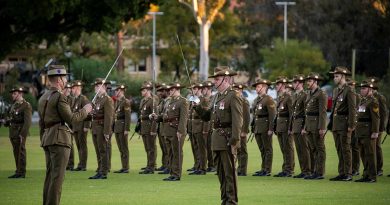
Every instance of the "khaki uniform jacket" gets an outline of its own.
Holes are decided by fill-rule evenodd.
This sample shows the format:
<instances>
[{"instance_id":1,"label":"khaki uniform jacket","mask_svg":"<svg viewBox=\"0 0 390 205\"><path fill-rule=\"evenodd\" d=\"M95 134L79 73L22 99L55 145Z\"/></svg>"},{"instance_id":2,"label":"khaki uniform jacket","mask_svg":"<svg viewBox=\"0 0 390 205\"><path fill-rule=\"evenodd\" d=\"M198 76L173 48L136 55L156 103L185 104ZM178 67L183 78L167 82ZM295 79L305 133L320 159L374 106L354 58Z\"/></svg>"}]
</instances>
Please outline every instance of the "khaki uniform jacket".
<instances>
[{"instance_id":1,"label":"khaki uniform jacket","mask_svg":"<svg viewBox=\"0 0 390 205\"><path fill-rule=\"evenodd\" d=\"M304 129L307 131L312 132L316 132L319 130L324 130L326 129L327 117L326 108L327 110L327 96L325 92L321 89L317 88L314 92L308 91L305 108L305 124Z\"/></svg>"},{"instance_id":2,"label":"khaki uniform jacket","mask_svg":"<svg viewBox=\"0 0 390 205\"><path fill-rule=\"evenodd\" d=\"M79 112L79 110L83 108L86 104L90 103L90 102L87 98L87 97L81 94L79 96L74 98L74 102L72 106L71 107L72 112ZM72 130L75 132L83 132L83 129L86 128L91 128L91 121L89 120L85 120L81 122L77 122L77 121L72 122Z\"/></svg>"},{"instance_id":3,"label":"khaki uniform jacket","mask_svg":"<svg viewBox=\"0 0 390 205\"><path fill-rule=\"evenodd\" d=\"M380 117L379 111L380 112L379 104L377 100L374 96L368 96L370 97L362 98L362 99L358 107L357 112L357 121L355 134L357 137L361 137L370 138L372 133L379 133Z\"/></svg>"},{"instance_id":4,"label":"khaki uniform jacket","mask_svg":"<svg viewBox=\"0 0 390 205\"><path fill-rule=\"evenodd\" d=\"M276 116L276 105L273 99L267 94L262 95L264 96L258 96L254 101L253 107L254 113L254 133L257 134L261 133L265 133L269 131L274 131L274 120Z\"/></svg>"},{"instance_id":5,"label":"khaki uniform jacket","mask_svg":"<svg viewBox=\"0 0 390 205\"><path fill-rule=\"evenodd\" d=\"M154 121L150 120L149 115L153 113L153 111L154 109L157 113L157 105L159 104L158 99L158 97L154 96L154 101L153 103L152 97L145 97L141 100L140 107L141 130L141 135L149 135L152 133L157 133L157 123ZM154 108L153 106L154 104Z\"/></svg>"},{"instance_id":6,"label":"khaki uniform jacket","mask_svg":"<svg viewBox=\"0 0 390 205\"><path fill-rule=\"evenodd\" d=\"M290 117L292 114L293 109L292 104L292 99L291 95L286 92L284 93L278 97L277 108L276 132L288 132L290 121Z\"/></svg>"},{"instance_id":7,"label":"khaki uniform jacket","mask_svg":"<svg viewBox=\"0 0 390 205\"><path fill-rule=\"evenodd\" d=\"M211 149L214 151L222 150L226 150L230 149L229 141L235 141L239 146L240 135L242 130L243 122L243 110L242 99L238 92L229 87L222 93L217 93L213 99L211 104L207 109L203 109L202 106L196 106L196 112L201 116L202 120L206 121L213 120L213 130L211 138Z\"/></svg>"},{"instance_id":8,"label":"khaki uniform jacket","mask_svg":"<svg viewBox=\"0 0 390 205\"><path fill-rule=\"evenodd\" d=\"M168 103L169 99L169 97L164 98L166 99L160 99L157 109L157 114L160 115L161 115L165 112L165 108ZM161 134L164 132L162 132L164 128L164 124L163 122L159 122L159 123L158 127L159 125L158 133L160 136L164 136Z\"/></svg>"},{"instance_id":9,"label":"khaki uniform jacket","mask_svg":"<svg viewBox=\"0 0 390 205\"><path fill-rule=\"evenodd\" d=\"M341 89L339 88L334 88L333 93L333 116L330 116L334 118L333 119L332 131L347 131L349 127L350 128L354 129L355 128L356 120L356 97L354 94L353 90L346 83Z\"/></svg>"},{"instance_id":10,"label":"khaki uniform jacket","mask_svg":"<svg viewBox=\"0 0 390 205\"><path fill-rule=\"evenodd\" d=\"M72 144L71 139L71 129L65 124L69 124L75 121L83 121L87 116L87 112L83 109L79 110L79 112L73 113L68 103L67 98L56 88L52 87L44 93L39 100L38 107L38 111L40 118L39 122L40 128L43 132L41 135L41 147L56 145L65 146L70 148ZM45 106L46 102L48 104Z\"/></svg>"},{"instance_id":11,"label":"khaki uniform jacket","mask_svg":"<svg viewBox=\"0 0 390 205\"><path fill-rule=\"evenodd\" d=\"M115 109L114 124L114 133L124 133L124 131L130 131L131 117L131 105L130 100L129 100L124 97L121 98L116 100L114 104Z\"/></svg>"},{"instance_id":12,"label":"khaki uniform jacket","mask_svg":"<svg viewBox=\"0 0 390 205\"><path fill-rule=\"evenodd\" d=\"M386 99L385 96L380 93L374 90L373 95L377 100L379 104L380 123L379 128L379 132L381 132L385 131L387 121L389 112L387 105Z\"/></svg>"},{"instance_id":13,"label":"khaki uniform jacket","mask_svg":"<svg viewBox=\"0 0 390 205\"><path fill-rule=\"evenodd\" d=\"M290 125L292 133L296 134L297 132L299 135L304 127L305 121L305 106L307 97L307 93L303 90L300 91L293 94L292 112L291 116Z\"/></svg>"},{"instance_id":14,"label":"khaki uniform jacket","mask_svg":"<svg viewBox=\"0 0 390 205\"><path fill-rule=\"evenodd\" d=\"M199 116L193 108L193 107L192 103L189 107L188 122L188 130L187 128L188 133L193 134L202 133L203 129L203 123ZM201 97L200 100L202 99Z\"/></svg>"},{"instance_id":15,"label":"khaki uniform jacket","mask_svg":"<svg viewBox=\"0 0 390 205\"><path fill-rule=\"evenodd\" d=\"M103 134L106 135L110 135L112 134L112 130L114 111L114 103L111 97L106 94L103 94L97 97L96 96L95 106L92 115L92 133L96 135L97 129L95 128L99 127L103 126Z\"/></svg>"},{"instance_id":16,"label":"khaki uniform jacket","mask_svg":"<svg viewBox=\"0 0 390 205\"><path fill-rule=\"evenodd\" d=\"M243 106L243 124L242 131L240 132L245 133L249 133L250 117L250 105L248 101L245 97L242 96Z\"/></svg>"},{"instance_id":17,"label":"khaki uniform jacket","mask_svg":"<svg viewBox=\"0 0 390 205\"><path fill-rule=\"evenodd\" d=\"M10 129L9 130L9 137L12 138L19 138L19 136L26 137L29 133L29 128L31 127L32 115L32 109L31 105L27 101L23 99L23 100L16 102L11 106L7 120L6 125L9 125Z\"/></svg>"},{"instance_id":18,"label":"khaki uniform jacket","mask_svg":"<svg viewBox=\"0 0 390 205\"><path fill-rule=\"evenodd\" d=\"M210 107L211 102L213 99L215 95L214 96L206 97L201 97L200 100L200 106L204 109L206 110L207 109ZM212 129L212 122L210 120L206 121L202 119L203 123L203 128L202 133L205 135L210 133L211 135Z\"/></svg>"},{"instance_id":19,"label":"khaki uniform jacket","mask_svg":"<svg viewBox=\"0 0 390 205\"><path fill-rule=\"evenodd\" d=\"M176 96L178 97L170 97L169 101L167 103L164 111L162 115L160 115L158 121L162 121L164 125L163 126L164 128L162 132L163 136L176 136L177 133L180 133L184 137L187 133L187 126L188 114L189 104L186 98L185 98L181 96Z\"/></svg>"}]
</instances>

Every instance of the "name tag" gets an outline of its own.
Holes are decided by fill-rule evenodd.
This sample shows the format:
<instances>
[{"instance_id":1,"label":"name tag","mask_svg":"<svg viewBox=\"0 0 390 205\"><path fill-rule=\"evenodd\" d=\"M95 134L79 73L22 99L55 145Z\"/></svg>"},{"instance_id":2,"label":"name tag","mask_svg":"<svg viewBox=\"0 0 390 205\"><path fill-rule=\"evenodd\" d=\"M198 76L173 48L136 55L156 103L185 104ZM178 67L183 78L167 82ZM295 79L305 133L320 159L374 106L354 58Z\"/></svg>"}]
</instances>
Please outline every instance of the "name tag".
<instances>
[{"instance_id":1,"label":"name tag","mask_svg":"<svg viewBox=\"0 0 390 205\"><path fill-rule=\"evenodd\" d=\"M365 112L366 110L366 106L359 106L358 111L359 112Z\"/></svg>"}]
</instances>

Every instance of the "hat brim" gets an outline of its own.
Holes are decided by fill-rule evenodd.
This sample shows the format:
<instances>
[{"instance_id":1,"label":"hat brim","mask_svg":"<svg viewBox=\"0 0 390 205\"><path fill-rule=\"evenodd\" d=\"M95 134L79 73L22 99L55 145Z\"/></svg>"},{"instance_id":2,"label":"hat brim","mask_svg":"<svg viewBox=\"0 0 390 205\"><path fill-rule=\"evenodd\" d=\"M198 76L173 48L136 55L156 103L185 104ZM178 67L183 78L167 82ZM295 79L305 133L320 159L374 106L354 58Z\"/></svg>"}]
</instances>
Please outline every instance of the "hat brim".
<instances>
[{"instance_id":1,"label":"hat brim","mask_svg":"<svg viewBox=\"0 0 390 205\"><path fill-rule=\"evenodd\" d=\"M250 86L255 87L260 84L265 84L263 85L271 86L272 84L271 83L257 82L258 83L254 83Z\"/></svg>"},{"instance_id":2,"label":"hat brim","mask_svg":"<svg viewBox=\"0 0 390 205\"><path fill-rule=\"evenodd\" d=\"M340 74L348 76L352 76L352 73L345 73L337 71L336 72L332 71L330 71L329 74L335 75L336 74Z\"/></svg>"},{"instance_id":3,"label":"hat brim","mask_svg":"<svg viewBox=\"0 0 390 205\"><path fill-rule=\"evenodd\" d=\"M17 89L13 89L9 91L9 93L18 92L24 93L28 93L27 90L23 90L21 91Z\"/></svg>"}]
</instances>

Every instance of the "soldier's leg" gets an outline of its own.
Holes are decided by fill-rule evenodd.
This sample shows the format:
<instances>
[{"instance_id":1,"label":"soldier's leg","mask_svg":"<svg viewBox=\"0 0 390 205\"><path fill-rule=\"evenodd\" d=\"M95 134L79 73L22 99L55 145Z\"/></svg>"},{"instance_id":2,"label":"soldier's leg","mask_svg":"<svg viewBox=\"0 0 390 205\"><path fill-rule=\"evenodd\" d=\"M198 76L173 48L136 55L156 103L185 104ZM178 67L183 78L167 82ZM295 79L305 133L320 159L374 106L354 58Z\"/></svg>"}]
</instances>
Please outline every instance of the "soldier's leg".
<instances>
[{"instance_id":1,"label":"soldier's leg","mask_svg":"<svg viewBox=\"0 0 390 205\"><path fill-rule=\"evenodd\" d=\"M77 164L77 168L79 168L81 163L81 147L80 143L81 145L80 138L80 132L78 131L76 132L75 130L73 133L74 139L75 145L76 143L77 150L77 154L79 159L79 163Z\"/></svg>"},{"instance_id":2,"label":"soldier's leg","mask_svg":"<svg viewBox=\"0 0 390 205\"><path fill-rule=\"evenodd\" d=\"M88 152L87 143L87 138L88 132L86 132L82 131L78 133L79 138L80 148L78 148L79 154L79 163L78 167L86 169L87 167Z\"/></svg>"},{"instance_id":3,"label":"soldier's leg","mask_svg":"<svg viewBox=\"0 0 390 205\"><path fill-rule=\"evenodd\" d=\"M18 163L19 165L18 161L19 151L20 139L18 138L10 138L10 140L13 150L13 152L15 164L16 171L15 169L15 174L18 173L19 170Z\"/></svg>"},{"instance_id":4,"label":"soldier's leg","mask_svg":"<svg viewBox=\"0 0 390 205\"><path fill-rule=\"evenodd\" d=\"M293 136L287 134L289 133L285 132L284 135L285 140L286 144L285 146L286 164L286 171L289 173L294 173L295 162L294 157L294 151Z\"/></svg>"},{"instance_id":5,"label":"soldier's leg","mask_svg":"<svg viewBox=\"0 0 390 205\"><path fill-rule=\"evenodd\" d=\"M208 168L214 168L215 165L214 164L213 151L212 153L211 146L211 131L207 136L207 152L208 164Z\"/></svg>"},{"instance_id":6,"label":"soldier's leg","mask_svg":"<svg viewBox=\"0 0 390 205\"><path fill-rule=\"evenodd\" d=\"M70 153L70 149L68 147L60 146L48 146L47 149L46 155L48 163L47 164L48 168L47 169L47 174L46 178L47 182L45 181L45 189L46 191L44 195L44 204L50 205L53 204L60 204L60 200L61 196L62 186L64 179L66 167L68 163ZM46 188L46 183L48 184Z\"/></svg>"},{"instance_id":7,"label":"soldier's leg","mask_svg":"<svg viewBox=\"0 0 390 205\"><path fill-rule=\"evenodd\" d=\"M376 139L366 138L364 138L365 156L367 164L367 176L369 179L376 180L377 173L376 162Z\"/></svg>"},{"instance_id":8,"label":"soldier's leg","mask_svg":"<svg viewBox=\"0 0 390 205\"><path fill-rule=\"evenodd\" d=\"M314 140L316 153L316 158L315 173L317 173L319 175L324 176L325 172L326 153L325 143L324 139L326 138L324 137L320 137L319 133L317 131L316 133L312 133L312 136Z\"/></svg>"},{"instance_id":9,"label":"soldier's leg","mask_svg":"<svg viewBox=\"0 0 390 205\"><path fill-rule=\"evenodd\" d=\"M255 134L255 138L261 155L261 170L264 171L265 167L265 149L263 141L262 136L261 134Z\"/></svg>"},{"instance_id":10,"label":"soldier's leg","mask_svg":"<svg viewBox=\"0 0 390 205\"><path fill-rule=\"evenodd\" d=\"M148 154L148 163L147 167L151 170L154 171L156 167L157 150L156 139L156 135L148 135L146 139L147 143L148 151L147 156Z\"/></svg>"},{"instance_id":11,"label":"soldier's leg","mask_svg":"<svg viewBox=\"0 0 390 205\"><path fill-rule=\"evenodd\" d=\"M109 140L107 142L107 151L108 163L107 161L108 173L111 169L111 165L112 149L112 145L111 141L112 137L112 133L109 137Z\"/></svg>"},{"instance_id":12,"label":"soldier's leg","mask_svg":"<svg viewBox=\"0 0 390 205\"><path fill-rule=\"evenodd\" d=\"M310 151L308 139L306 135L300 135L300 144L301 148L302 158L303 163L302 168L304 174L309 175L312 173L312 164L311 158L315 159L314 158L314 155L312 158L312 155Z\"/></svg>"},{"instance_id":13,"label":"soldier's leg","mask_svg":"<svg viewBox=\"0 0 390 205\"><path fill-rule=\"evenodd\" d=\"M183 135L179 140L177 137L178 136L171 136L172 154L172 166L171 175L180 178L182 173L182 169L183 153L183 145L185 139Z\"/></svg>"},{"instance_id":14,"label":"soldier's leg","mask_svg":"<svg viewBox=\"0 0 390 205\"><path fill-rule=\"evenodd\" d=\"M115 137L117 144L120 155L121 161L121 169L125 168L124 167L123 158L122 154L123 150L121 149L123 149L122 140L121 138L123 138L123 134L121 133L115 133Z\"/></svg>"},{"instance_id":15,"label":"soldier's leg","mask_svg":"<svg viewBox=\"0 0 390 205\"><path fill-rule=\"evenodd\" d=\"M201 133L199 133L195 134L195 135L197 139L198 145L199 165L198 169L201 171L206 171L207 161L207 136L206 136Z\"/></svg>"},{"instance_id":16,"label":"soldier's leg","mask_svg":"<svg viewBox=\"0 0 390 205\"><path fill-rule=\"evenodd\" d=\"M27 155L26 148L25 143L26 145L26 137L22 137L20 146L19 163L19 174L24 175L25 175L26 171L26 161Z\"/></svg>"},{"instance_id":17,"label":"soldier's leg","mask_svg":"<svg viewBox=\"0 0 390 205\"><path fill-rule=\"evenodd\" d=\"M222 150L224 151L220 151L220 159L222 166L223 173L225 182L224 185L225 186L223 190L225 190L227 201L226 199L226 204L236 204L238 203L237 190L237 176L235 166L235 160L236 155L231 152L231 150Z\"/></svg>"},{"instance_id":18,"label":"soldier's leg","mask_svg":"<svg viewBox=\"0 0 390 205\"><path fill-rule=\"evenodd\" d=\"M342 145L341 138L342 136L341 131L334 131L333 133L335 145L338 157L338 173L341 177L344 173L343 172L344 169L343 168L344 163Z\"/></svg>"},{"instance_id":19,"label":"soldier's leg","mask_svg":"<svg viewBox=\"0 0 390 205\"><path fill-rule=\"evenodd\" d=\"M168 159L169 159L168 162L168 168L170 172L170 174L172 174L171 169L172 171L172 162L173 158L172 151L172 137L166 136L164 136L166 144Z\"/></svg>"},{"instance_id":20,"label":"soldier's leg","mask_svg":"<svg viewBox=\"0 0 390 205\"><path fill-rule=\"evenodd\" d=\"M265 134L261 136L264 144L265 158L264 156L265 162L265 171L270 172L272 172L272 168L273 154L272 139L272 135Z\"/></svg>"},{"instance_id":21,"label":"soldier's leg","mask_svg":"<svg viewBox=\"0 0 390 205\"><path fill-rule=\"evenodd\" d=\"M128 169L130 168L129 165L129 156L128 139L128 135L123 135L123 137L121 139L122 148L121 155L122 165L124 169Z\"/></svg>"},{"instance_id":22,"label":"soldier's leg","mask_svg":"<svg viewBox=\"0 0 390 205\"><path fill-rule=\"evenodd\" d=\"M146 155L146 161L147 161L146 166L146 168L149 162L148 153L149 147L148 149L147 139L148 135L142 135L142 138L145 151Z\"/></svg>"},{"instance_id":23,"label":"soldier's leg","mask_svg":"<svg viewBox=\"0 0 390 205\"><path fill-rule=\"evenodd\" d=\"M239 150L240 154L239 158L238 156L239 165L238 172L240 172L242 174L246 175L247 173L248 156L247 147L247 137L241 137L240 144L241 145Z\"/></svg>"},{"instance_id":24,"label":"soldier's leg","mask_svg":"<svg viewBox=\"0 0 390 205\"><path fill-rule=\"evenodd\" d=\"M196 170L199 166L199 162L198 149L198 144L195 134L188 135L190 136L191 147L194 159L194 164L193 166Z\"/></svg>"},{"instance_id":25,"label":"soldier's leg","mask_svg":"<svg viewBox=\"0 0 390 205\"><path fill-rule=\"evenodd\" d=\"M72 133L71 142L71 148L68 162L67 167L66 169L69 170L73 170L74 166L74 147L73 143L74 145L73 141L74 141L73 139L74 137Z\"/></svg>"},{"instance_id":26,"label":"soldier's leg","mask_svg":"<svg viewBox=\"0 0 390 205\"><path fill-rule=\"evenodd\" d=\"M26 171L26 151L25 147L26 139L25 137L20 138L19 137L15 138L10 138L11 143L13 147L13 152L15 161L16 169L15 174L19 174L24 176Z\"/></svg>"},{"instance_id":27,"label":"soldier's leg","mask_svg":"<svg viewBox=\"0 0 390 205\"><path fill-rule=\"evenodd\" d=\"M363 167L363 172L362 174L363 178L367 178L368 176L368 171L367 166L368 168L366 157L365 151L366 153L366 147L364 145L364 139L360 138L358 138L360 153L360 157L362 161Z\"/></svg>"},{"instance_id":28,"label":"soldier's leg","mask_svg":"<svg viewBox=\"0 0 390 205\"><path fill-rule=\"evenodd\" d=\"M352 133L343 132L343 133L341 136L341 141L342 155L343 163L342 165L343 169L342 174L348 176L352 176L352 161L351 142L351 135Z\"/></svg>"},{"instance_id":29,"label":"soldier's leg","mask_svg":"<svg viewBox=\"0 0 390 205\"><path fill-rule=\"evenodd\" d=\"M97 171L98 172L99 172L101 168L101 161L99 151L98 141L97 139L97 135L96 133L92 135L92 138L95 150L97 161L97 166L98 164Z\"/></svg>"},{"instance_id":30,"label":"soldier's leg","mask_svg":"<svg viewBox=\"0 0 390 205\"><path fill-rule=\"evenodd\" d=\"M217 171L217 175L220 183L220 187L222 204L225 204L227 200L226 191L226 185L225 174L223 168L222 161L220 154L221 156L221 151L213 151L213 160L215 163L215 164Z\"/></svg>"},{"instance_id":31,"label":"soldier's leg","mask_svg":"<svg viewBox=\"0 0 390 205\"><path fill-rule=\"evenodd\" d=\"M376 166L377 172L379 176L382 176L383 172L383 156L381 144L382 134L381 132L376 140L376 144L375 142L376 148Z\"/></svg>"},{"instance_id":32,"label":"soldier's leg","mask_svg":"<svg viewBox=\"0 0 390 205\"><path fill-rule=\"evenodd\" d=\"M286 171L286 160L285 145L286 147L285 142L285 140L283 134L284 133L279 132L275 135L277 135L278 143L279 141L280 148L282 155L283 162L282 165L282 171Z\"/></svg>"},{"instance_id":33,"label":"soldier's leg","mask_svg":"<svg viewBox=\"0 0 390 205\"><path fill-rule=\"evenodd\" d=\"M360 160L358 140L356 136L355 135L355 130L352 135L351 142L352 161L352 174L355 175L358 173L359 173L360 164Z\"/></svg>"},{"instance_id":34,"label":"soldier's leg","mask_svg":"<svg viewBox=\"0 0 390 205\"><path fill-rule=\"evenodd\" d=\"M159 144L161 151L161 157L162 167L167 168L167 161L168 163L167 152L166 143L164 137L160 135L158 135Z\"/></svg>"},{"instance_id":35,"label":"soldier's leg","mask_svg":"<svg viewBox=\"0 0 390 205\"><path fill-rule=\"evenodd\" d=\"M101 163L100 161L101 166L99 172L100 174L107 175L109 169L108 166L109 155L108 144L109 143L105 138L103 134L103 132L101 132L97 134L97 141L99 153L100 157L99 156Z\"/></svg>"}]
</instances>

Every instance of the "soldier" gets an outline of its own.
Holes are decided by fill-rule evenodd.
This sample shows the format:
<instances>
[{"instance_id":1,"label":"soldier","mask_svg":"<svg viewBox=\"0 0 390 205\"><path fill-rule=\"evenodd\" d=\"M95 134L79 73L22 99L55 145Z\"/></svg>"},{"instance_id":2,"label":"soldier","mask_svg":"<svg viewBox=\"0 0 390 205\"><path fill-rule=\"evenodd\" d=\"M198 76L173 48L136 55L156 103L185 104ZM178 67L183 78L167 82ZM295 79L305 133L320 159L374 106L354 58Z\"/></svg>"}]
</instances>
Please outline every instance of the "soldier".
<instances>
[{"instance_id":1,"label":"soldier","mask_svg":"<svg viewBox=\"0 0 390 205\"><path fill-rule=\"evenodd\" d=\"M48 80L50 84L50 88L45 92L39 100L38 107L38 111L40 119L39 123L41 134L41 145L45 151L46 165L46 175L43 192L43 204L46 205L60 204L61 191L65 173L66 167L68 163L71 145L71 130L67 125L75 121L80 121L84 120L92 109L91 104L86 104L79 112L73 113L66 98L62 93L67 81L67 73L65 67L61 65L51 65L47 72Z\"/></svg>"},{"instance_id":2,"label":"soldier","mask_svg":"<svg viewBox=\"0 0 390 205\"><path fill-rule=\"evenodd\" d=\"M168 147L167 146L167 142L164 135L163 134L164 124L165 123L161 122L158 125L158 137L160 146L162 153L162 166L156 170L159 171L158 174L169 174L170 171ZM168 94L169 96L169 90L166 84L162 83L157 89L157 94L159 97L159 102L157 110L157 112L159 115L165 112L165 108L168 103L169 99Z\"/></svg>"},{"instance_id":3,"label":"soldier","mask_svg":"<svg viewBox=\"0 0 390 205\"><path fill-rule=\"evenodd\" d=\"M194 167L186 171L193 171L188 175L206 175L206 157L207 150L205 150L206 146L205 140L203 140L203 133L202 135L203 127L203 123L199 116L195 111L192 104L189 106L188 123L187 130L191 141L191 145L194 158ZM201 90L202 84L196 83L189 87L191 91L192 97L197 97L200 101L201 95Z\"/></svg>"},{"instance_id":4,"label":"soldier","mask_svg":"<svg viewBox=\"0 0 390 205\"><path fill-rule=\"evenodd\" d=\"M305 75L299 74L294 76L293 81L293 87L295 91L293 94L292 113L290 123L290 133L294 139L296 149L301 171L301 173L293 177L295 178L304 178L311 175L311 162L309 146L307 136L302 133L305 123L305 105L307 97L307 93L304 91L304 87Z\"/></svg>"},{"instance_id":5,"label":"soldier","mask_svg":"<svg viewBox=\"0 0 390 205\"><path fill-rule=\"evenodd\" d=\"M149 115L157 111L158 99L152 95L151 90L153 87L152 83L148 82L144 82L141 88L141 94L143 98L140 104L140 109L141 129L141 133L145 149L147 156L147 165L143 171L139 172L139 174L153 174L156 167L156 159L157 155L156 149L157 123L149 118Z\"/></svg>"},{"instance_id":6,"label":"soldier","mask_svg":"<svg viewBox=\"0 0 390 205\"><path fill-rule=\"evenodd\" d=\"M338 168L338 176L334 177L329 180L334 181L352 181L352 164L351 141L352 132L355 128L356 109L356 98L353 92L346 82L346 77L351 75L350 71L346 68L341 66L335 68L335 70L329 73L334 75L334 81L337 86L333 91L333 106L332 113L331 117L333 122L332 125L332 130L339 161Z\"/></svg>"},{"instance_id":7,"label":"soldier","mask_svg":"<svg viewBox=\"0 0 390 205\"><path fill-rule=\"evenodd\" d=\"M67 83L63 91L64 96L67 97L68 102L71 108L73 107L74 102L74 98L72 92L72 85L71 83ZM73 140L73 136L71 139L72 141L71 146L71 150L68 163L66 170L73 171L74 171L74 151ZM72 124L69 125L72 126Z\"/></svg>"},{"instance_id":8,"label":"soldier","mask_svg":"<svg viewBox=\"0 0 390 205\"><path fill-rule=\"evenodd\" d=\"M90 119L87 119L81 122L76 121L72 122L72 124L73 136L74 136L78 152L79 160L77 167L74 171L86 171L88 155L87 141L87 137L88 131L91 127L91 123ZM88 99L85 95L82 94L82 90L83 84L80 80L77 80L72 83L72 92L74 96L74 101L73 106L71 106L72 113L73 112L79 112L85 105L90 103Z\"/></svg>"},{"instance_id":9,"label":"soldier","mask_svg":"<svg viewBox=\"0 0 390 205\"><path fill-rule=\"evenodd\" d=\"M202 120L203 122L203 132L202 130L203 135L207 138L207 166L206 172L215 172L216 170L214 164L212 152L211 147L211 142L212 126L212 122L210 121L206 121ZM207 109L212 101L213 96L212 95L212 89L214 85L211 81L206 81L202 83L202 91L201 106L205 109Z\"/></svg>"},{"instance_id":10,"label":"soldier","mask_svg":"<svg viewBox=\"0 0 390 205\"><path fill-rule=\"evenodd\" d=\"M277 108L277 113L275 123L276 121L276 127L275 131L277 135L283 157L282 172L279 173L273 176L276 177L291 177L294 171L294 165L295 167L294 158L294 154L293 137L288 133L290 117L292 113L292 100L291 95L287 93L286 88L287 82L288 84L288 80L285 76L281 76L276 79L275 85L278 96L276 110Z\"/></svg>"},{"instance_id":11,"label":"soldier","mask_svg":"<svg viewBox=\"0 0 390 205\"><path fill-rule=\"evenodd\" d=\"M272 141L272 137L274 130L274 121L276 114L276 105L272 97L267 94L269 86L271 85L271 81L264 79L257 79L255 83L251 86L256 88L256 90L258 97L254 100L252 108L253 110L253 119L251 124L252 128L252 133L254 133L257 144L259 149L261 153L262 164L261 165L261 170L255 172L252 176L270 176L272 169L273 152Z\"/></svg>"},{"instance_id":12,"label":"soldier","mask_svg":"<svg viewBox=\"0 0 390 205\"><path fill-rule=\"evenodd\" d=\"M111 97L107 94L106 90L106 86L111 83L100 78L96 78L94 85L95 93L97 94L93 113L92 114L92 137L95 148L96 154L97 154L98 166L97 174L93 176L89 177L89 179L107 179L107 174L109 170L109 139L112 134L112 130L114 111L114 103Z\"/></svg>"},{"instance_id":13,"label":"soldier","mask_svg":"<svg viewBox=\"0 0 390 205\"><path fill-rule=\"evenodd\" d=\"M123 84L116 86L115 92L116 100L114 104L115 111L114 122L114 130L115 136L120 154L122 167L119 171L114 171L114 173L129 173L129 160L128 137L128 132L130 131L131 113L131 107L130 100L126 99L124 95L125 91L127 87Z\"/></svg>"},{"instance_id":14,"label":"soldier","mask_svg":"<svg viewBox=\"0 0 390 205\"><path fill-rule=\"evenodd\" d=\"M247 174L248 157L247 144L247 134L249 133L250 115L250 106L248 100L244 97L243 92L243 91L246 87L246 85L242 84L233 84L233 86L240 94L240 96L243 102L243 125L242 130L240 136L240 148L237 150L238 166L237 176L246 176Z\"/></svg>"},{"instance_id":15,"label":"soldier","mask_svg":"<svg viewBox=\"0 0 390 205\"><path fill-rule=\"evenodd\" d=\"M233 76L237 74L226 66L219 66L214 69L214 74L209 77L214 79L214 85L218 92L209 107L205 109L201 106L196 106L196 110L203 120L207 121L211 119L213 128L211 142L214 159L217 167L217 173L220 183L221 196L222 204L238 204L237 187L237 175L235 166L237 154L237 150L240 145L240 136L243 125L243 115L242 111L243 107L241 99L238 92L231 87Z\"/></svg>"},{"instance_id":16,"label":"soldier","mask_svg":"<svg viewBox=\"0 0 390 205\"><path fill-rule=\"evenodd\" d=\"M359 149L358 138L356 137L355 130L352 132L351 143L352 161L352 176L357 176L361 173L359 173L360 165L360 153ZM356 108L357 110L360 103L361 97L357 92L356 94L355 88L356 82L353 80L348 78L347 80L348 86L350 86L356 98Z\"/></svg>"},{"instance_id":17,"label":"soldier","mask_svg":"<svg viewBox=\"0 0 390 205\"><path fill-rule=\"evenodd\" d=\"M364 169L363 177L354 182L366 182L371 183L376 182L376 178L377 172L375 155L376 141L378 137L379 132L380 116L379 112L380 112L378 100L373 96L373 89L374 85L370 82L364 81L360 85L361 89L360 92L362 99L359 105L357 112L357 121L356 130L355 134L358 139L358 143L360 148L362 152L362 158Z\"/></svg>"},{"instance_id":18,"label":"soldier","mask_svg":"<svg viewBox=\"0 0 390 205\"><path fill-rule=\"evenodd\" d=\"M376 141L376 149L377 175L382 177L383 173L383 155L381 146L382 136L383 133L386 129L386 125L389 113L389 110L387 106L387 100L385 96L381 93L378 91L378 87L379 79L375 77L369 77L368 81L373 83L373 96L378 100L379 106L380 122L379 129L379 133L378 137Z\"/></svg>"},{"instance_id":19,"label":"soldier","mask_svg":"<svg viewBox=\"0 0 390 205\"><path fill-rule=\"evenodd\" d=\"M325 143L324 143L326 131L326 127L327 115L326 111L327 105L327 96L325 92L319 87L319 82L323 80L317 73L310 73L306 78L306 82L308 91L305 108L305 124L301 134L306 136L309 143L310 152L311 160L311 165L312 175L304 177L304 179L315 180L319 180L324 179L325 168L326 154Z\"/></svg>"},{"instance_id":20,"label":"soldier","mask_svg":"<svg viewBox=\"0 0 390 205\"><path fill-rule=\"evenodd\" d=\"M9 137L13 148L13 152L16 166L16 170L14 174L7 178L25 178L26 170L26 149L25 145L27 136L29 133L29 129L31 125L32 115L32 108L30 104L23 98L23 94L28 92L22 87L16 86L10 90L11 96L14 103L12 105L5 123L6 126L9 126Z\"/></svg>"},{"instance_id":21,"label":"soldier","mask_svg":"<svg viewBox=\"0 0 390 205\"><path fill-rule=\"evenodd\" d=\"M153 113L151 116L159 122L163 121L164 125L163 134L166 138L170 156L170 176L162 180L166 181L180 181L182 172L183 152L183 146L186 134L187 134L186 128L188 117L188 111L189 107L188 102L185 98L180 95L180 89L185 87L179 83L173 83L169 85L169 91L170 99L166 107L165 112L160 115Z\"/></svg>"}]
</instances>

